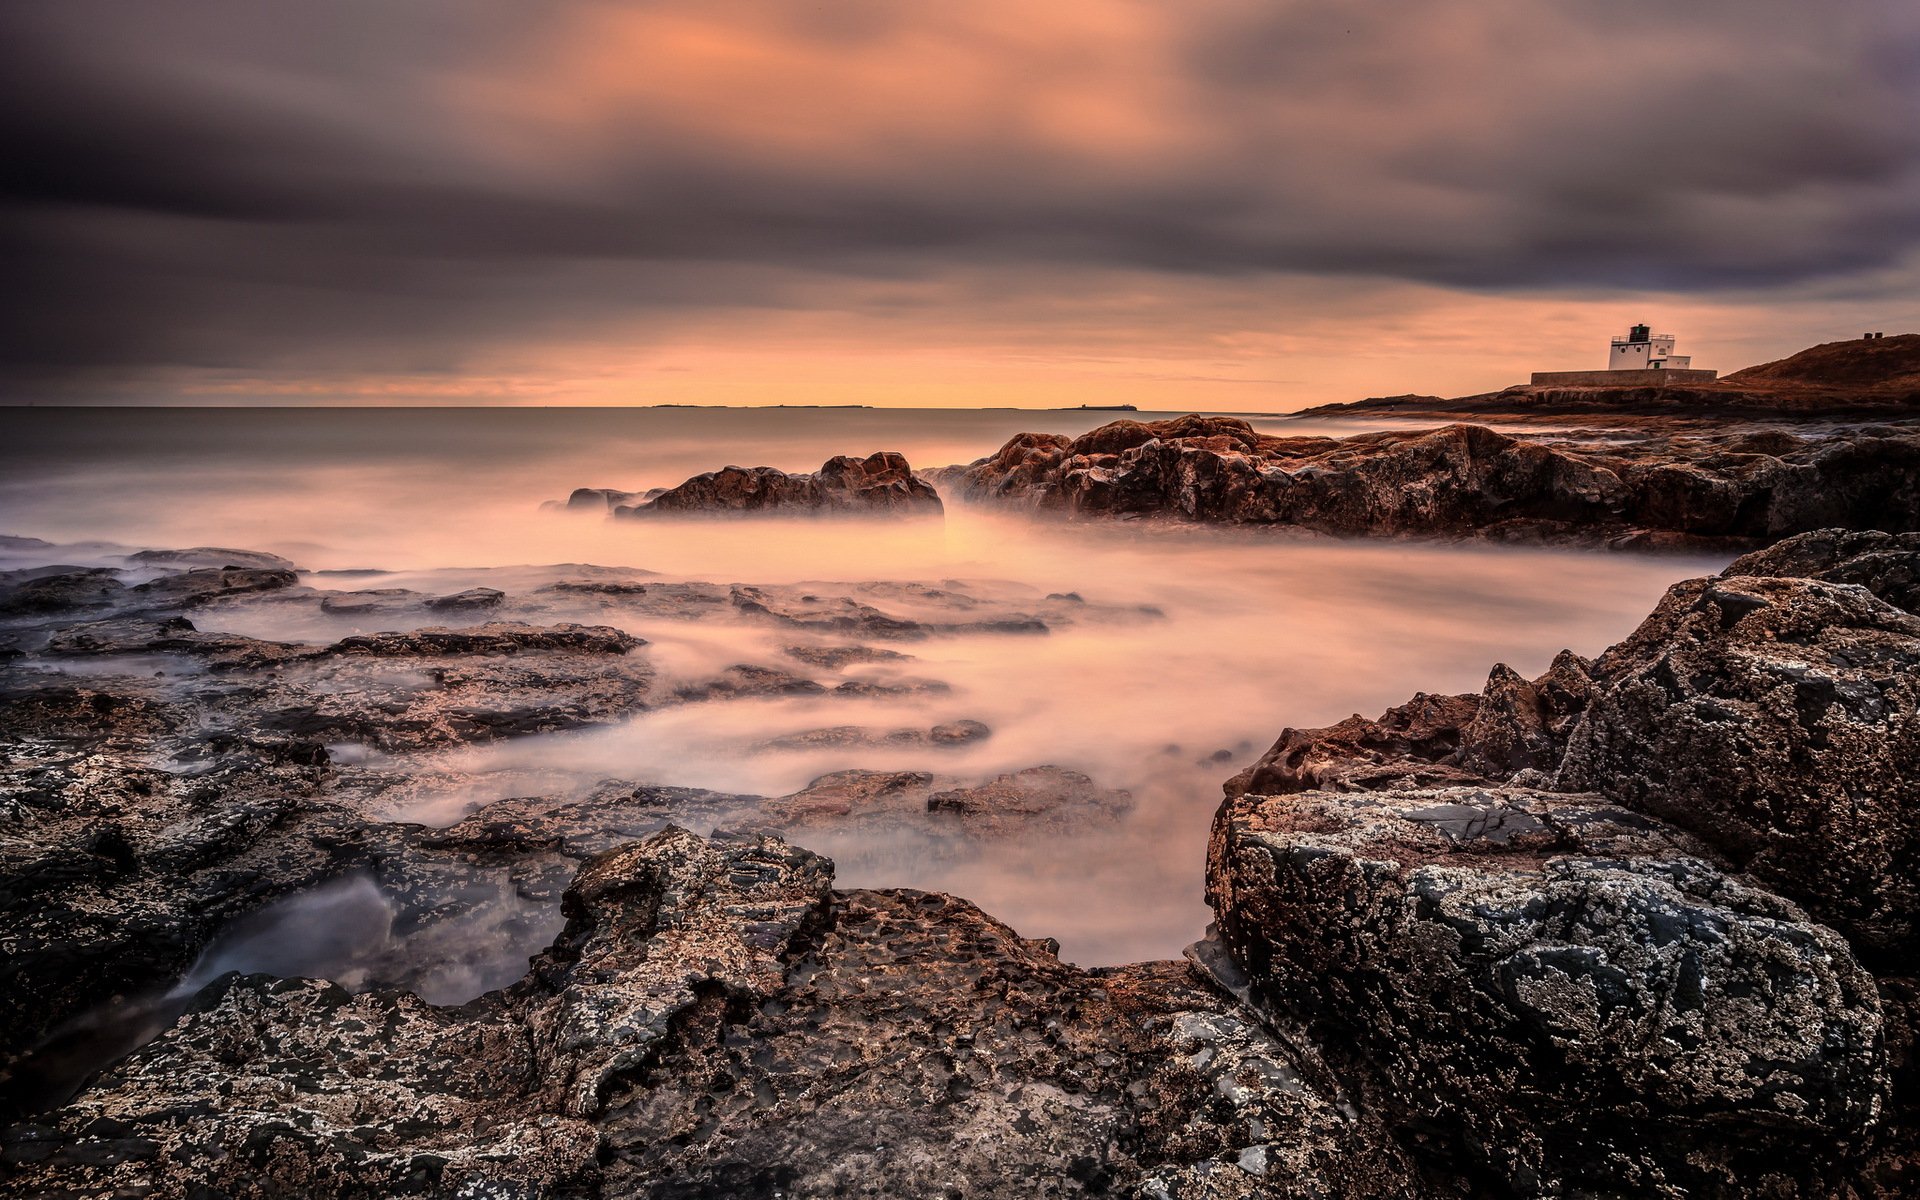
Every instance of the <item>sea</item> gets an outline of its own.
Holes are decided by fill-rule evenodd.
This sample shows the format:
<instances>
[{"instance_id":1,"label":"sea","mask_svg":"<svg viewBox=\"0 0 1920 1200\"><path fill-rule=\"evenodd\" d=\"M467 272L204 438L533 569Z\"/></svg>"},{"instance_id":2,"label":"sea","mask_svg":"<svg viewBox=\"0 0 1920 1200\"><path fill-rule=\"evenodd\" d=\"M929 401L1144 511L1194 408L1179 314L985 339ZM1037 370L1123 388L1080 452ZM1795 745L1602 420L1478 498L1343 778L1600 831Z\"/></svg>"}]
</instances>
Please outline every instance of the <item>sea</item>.
<instances>
[{"instance_id":1,"label":"sea","mask_svg":"<svg viewBox=\"0 0 1920 1200\"><path fill-rule=\"evenodd\" d=\"M974 461L1022 431L1079 434L1113 419L1169 415L1110 411L634 408L56 408L0 408L0 532L93 549L217 546L271 551L297 562L315 588L516 589L559 563L644 568L668 578L733 583L982 580L1153 612L1152 619L1064 628L1044 637L955 636L914 644L915 672L949 684L947 692L867 704L809 697L665 707L610 726L463 748L435 766L457 784L380 817L443 824L536 782L570 796L602 777L778 796L834 769L913 769L976 780L1034 765L1058 765L1132 794L1131 813L1116 826L1021 838L960 857L908 843L826 838L843 887L917 887L964 896L1027 936L1057 938L1064 958L1089 966L1174 956L1205 929L1204 848L1223 782L1258 757L1286 727L1315 727L1398 704L1417 692L1477 692L1496 662L1536 674L1564 647L1590 656L1630 632L1673 582L1721 568L1724 558L1395 540L1342 540L1283 531L1092 521L950 504L937 520L624 521L548 505L582 486L645 490L728 464L810 471L831 455L899 451L919 468ZM961 749L818 750L782 755L751 750L784 731L866 722L888 729L965 719L985 722L993 736ZM764 632L633 619L667 679L769 653ZM304 608L197 614L200 626L295 640L340 636ZM1339 436L1392 424L1258 415L1253 425L1269 432ZM304 960L281 949L273 963L295 973ZM512 978L517 962L483 978Z\"/></svg>"}]
</instances>

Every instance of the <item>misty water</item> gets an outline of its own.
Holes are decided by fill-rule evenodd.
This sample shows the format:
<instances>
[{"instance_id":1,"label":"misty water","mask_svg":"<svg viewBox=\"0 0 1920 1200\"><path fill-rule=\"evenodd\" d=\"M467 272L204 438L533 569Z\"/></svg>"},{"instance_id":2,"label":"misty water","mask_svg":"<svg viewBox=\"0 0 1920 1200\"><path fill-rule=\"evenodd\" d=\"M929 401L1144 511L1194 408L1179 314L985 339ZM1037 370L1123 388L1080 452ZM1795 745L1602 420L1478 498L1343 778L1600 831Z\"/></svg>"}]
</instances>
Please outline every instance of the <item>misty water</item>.
<instances>
[{"instance_id":1,"label":"misty water","mask_svg":"<svg viewBox=\"0 0 1920 1200\"><path fill-rule=\"evenodd\" d=\"M820 410L8 410L0 418L0 532L63 542L68 559L128 547L230 546L276 552L300 564L314 588L529 589L595 564L720 583L964 581L976 596L1077 595L1106 615L1037 636L966 633L900 646L912 659L863 667L865 678L939 680L948 691L879 700L808 696L666 706L614 725L506 740L394 761L352 745L333 748L344 771L405 773L412 785L369 793L378 818L444 825L502 797L580 798L604 778L778 797L838 769L925 770L972 780L1048 763L1132 793L1132 811L1115 826L996 841L961 855L913 838L824 832L800 840L836 859L841 886L929 888L966 896L1028 937L1057 937L1065 958L1092 965L1175 955L1204 928L1203 851L1222 782L1257 757L1283 729L1375 713L1418 692L1476 691L1496 661L1536 674L1563 646L1590 655L1629 632L1670 583L1723 565L1719 559L1392 541L1353 541L1153 524L1080 523L951 505L944 517L893 521L731 520L627 522L540 507L581 485L644 489L729 463L811 470L830 454L901 450L918 467L973 460L1023 429L1078 433L1115 417L1095 412ZM420 949L412 975L390 965L409 956L374 885L355 877L272 907L219 940L174 995L229 969L326 976L351 985L402 980L437 1002L456 1002L516 978L534 946L475 921L465 953ZM664 686L774 657L793 634L741 621L664 621L586 605L541 618L621 625L642 638ZM255 605L195 613L199 627L305 642L447 619L326 617L307 607ZM963 747L764 749L769 738L825 726L918 727L966 719L986 723L993 735ZM1265 418L1273 431L1351 433L1366 426ZM911 616L909 599L874 603Z\"/></svg>"}]
</instances>

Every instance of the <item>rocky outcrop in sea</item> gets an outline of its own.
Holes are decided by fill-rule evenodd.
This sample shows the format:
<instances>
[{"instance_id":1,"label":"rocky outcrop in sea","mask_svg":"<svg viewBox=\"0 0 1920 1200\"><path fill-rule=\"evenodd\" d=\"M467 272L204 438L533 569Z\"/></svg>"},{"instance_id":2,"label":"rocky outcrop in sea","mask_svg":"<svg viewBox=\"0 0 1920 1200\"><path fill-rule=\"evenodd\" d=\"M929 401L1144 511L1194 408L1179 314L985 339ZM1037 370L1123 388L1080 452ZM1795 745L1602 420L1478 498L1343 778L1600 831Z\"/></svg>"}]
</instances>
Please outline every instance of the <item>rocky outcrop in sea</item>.
<instances>
[{"instance_id":1,"label":"rocky outcrop in sea","mask_svg":"<svg viewBox=\"0 0 1920 1200\"><path fill-rule=\"evenodd\" d=\"M1871 425L1841 431L1750 428L1711 434L1512 436L1475 424L1338 438L1274 436L1235 418L1188 416L1159 422L1117 421L1079 437L1021 433L992 455L967 466L929 473L950 499L1086 518L1144 518L1293 528L1346 536L1474 537L1506 541L1602 543L1625 547L1753 545L1821 528L1906 530L1920 527L1920 431Z\"/></svg>"},{"instance_id":2,"label":"rocky outcrop in sea","mask_svg":"<svg viewBox=\"0 0 1920 1200\"><path fill-rule=\"evenodd\" d=\"M769 514L874 515L938 514L943 508L938 494L898 452L878 452L863 458L842 455L829 459L814 473L790 473L771 467L726 467L694 477L674 487L636 493L604 488L577 488L562 507L571 510L606 511L621 517Z\"/></svg>"}]
</instances>

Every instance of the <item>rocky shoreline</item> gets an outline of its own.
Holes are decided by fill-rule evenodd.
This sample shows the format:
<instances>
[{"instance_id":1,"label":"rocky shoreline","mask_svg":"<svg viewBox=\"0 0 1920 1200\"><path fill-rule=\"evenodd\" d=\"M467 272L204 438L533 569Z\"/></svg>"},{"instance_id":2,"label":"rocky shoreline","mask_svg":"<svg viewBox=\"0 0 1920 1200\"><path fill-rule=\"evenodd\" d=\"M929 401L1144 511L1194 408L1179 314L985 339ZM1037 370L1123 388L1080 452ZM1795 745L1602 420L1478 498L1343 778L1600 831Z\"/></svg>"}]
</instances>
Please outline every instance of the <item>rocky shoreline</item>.
<instances>
[{"instance_id":1,"label":"rocky shoreline","mask_svg":"<svg viewBox=\"0 0 1920 1200\"><path fill-rule=\"evenodd\" d=\"M1718 577L1679 583L1633 636L1590 663L1566 654L1536 681L1497 666L1480 696L1419 696L1379 718L1284 734L1267 756L1232 781L1216 824L1207 877L1223 941L1260 1004L1299 1025L1431 1152L1514 1193L1898 1195L1915 1185L1913 1023L1916 716L1920 716L1920 623L1913 610L1920 537L1824 531L1739 559Z\"/></svg>"},{"instance_id":2,"label":"rocky shoreline","mask_svg":"<svg viewBox=\"0 0 1920 1200\"><path fill-rule=\"evenodd\" d=\"M835 888L832 863L788 841L860 821L944 828L958 853L1059 820L1075 828L1124 814L1127 798L1054 767L983 781L851 772L772 800L609 781L576 803L501 800L443 828L369 818L361 799L416 784L407 770L377 778L328 751L345 737L401 755L672 705L831 685L815 678L942 629L1152 618L1058 598L1011 608L919 586L869 585L860 597L591 574L486 602L487 624L363 633L312 646L201 632L186 612L324 602L286 566L217 550L112 568L14 571L4 582L12 651L0 706L5 732L7 1090L16 1121L0 1139L10 1188L29 1195L909 1195L1414 1196L1621 1194L1896 1197L1915 1182L1914 954L1920 539L1830 530L1797 537L1673 589L1636 633L1592 662L1567 653L1536 681L1497 666L1481 695L1421 696L1379 718L1284 734L1226 789L1204 878L1218 929L1184 961L1084 970L947 895ZM371 878L414 944L456 949L483 923L533 966L467 1002L435 1007L399 965L356 984L229 974L153 1010L164 1031L65 1097L89 1006L167 986L224 927L287 896ZM589 601L683 620L712 610L812 638L783 668L741 663L706 687L662 689L638 638L584 621L512 622ZM962 723L930 730L825 727L800 739L967 741L993 732ZM385 591L378 612L442 613L431 596ZM101 666L80 677L43 670L63 660Z\"/></svg>"}]
</instances>

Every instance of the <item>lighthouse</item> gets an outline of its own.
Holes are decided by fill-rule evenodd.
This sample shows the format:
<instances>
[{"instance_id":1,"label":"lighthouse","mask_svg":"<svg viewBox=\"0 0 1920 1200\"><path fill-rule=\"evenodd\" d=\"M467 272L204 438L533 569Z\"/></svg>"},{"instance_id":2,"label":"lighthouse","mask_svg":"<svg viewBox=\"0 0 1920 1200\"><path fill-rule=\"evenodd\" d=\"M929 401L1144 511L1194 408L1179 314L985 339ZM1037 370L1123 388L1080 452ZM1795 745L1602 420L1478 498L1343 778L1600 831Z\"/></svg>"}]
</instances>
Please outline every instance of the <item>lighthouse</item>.
<instances>
[{"instance_id":1,"label":"lighthouse","mask_svg":"<svg viewBox=\"0 0 1920 1200\"><path fill-rule=\"evenodd\" d=\"M1671 334L1653 334L1650 324L1633 324L1625 336L1611 338L1607 370L1533 372L1531 386L1576 387L1660 387L1711 382L1717 378L1717 371L1692 368L1691 356L1675 354L1676 338Z\"/></svg>"},{"instance_id":2,"label":"lighthouse","mask_svg":"<svg viewBox=\"0 0 1920 1200\"><path fill-rule=\"evenodd\" d=\"M1643 324L1632 325L1627 336L1612 338L1608 366L1608 370L1690 369L1691 356L1674 354L1676 339L1672 334L1651 335L1651 326Z\"/></svg>"}]
</instances>

